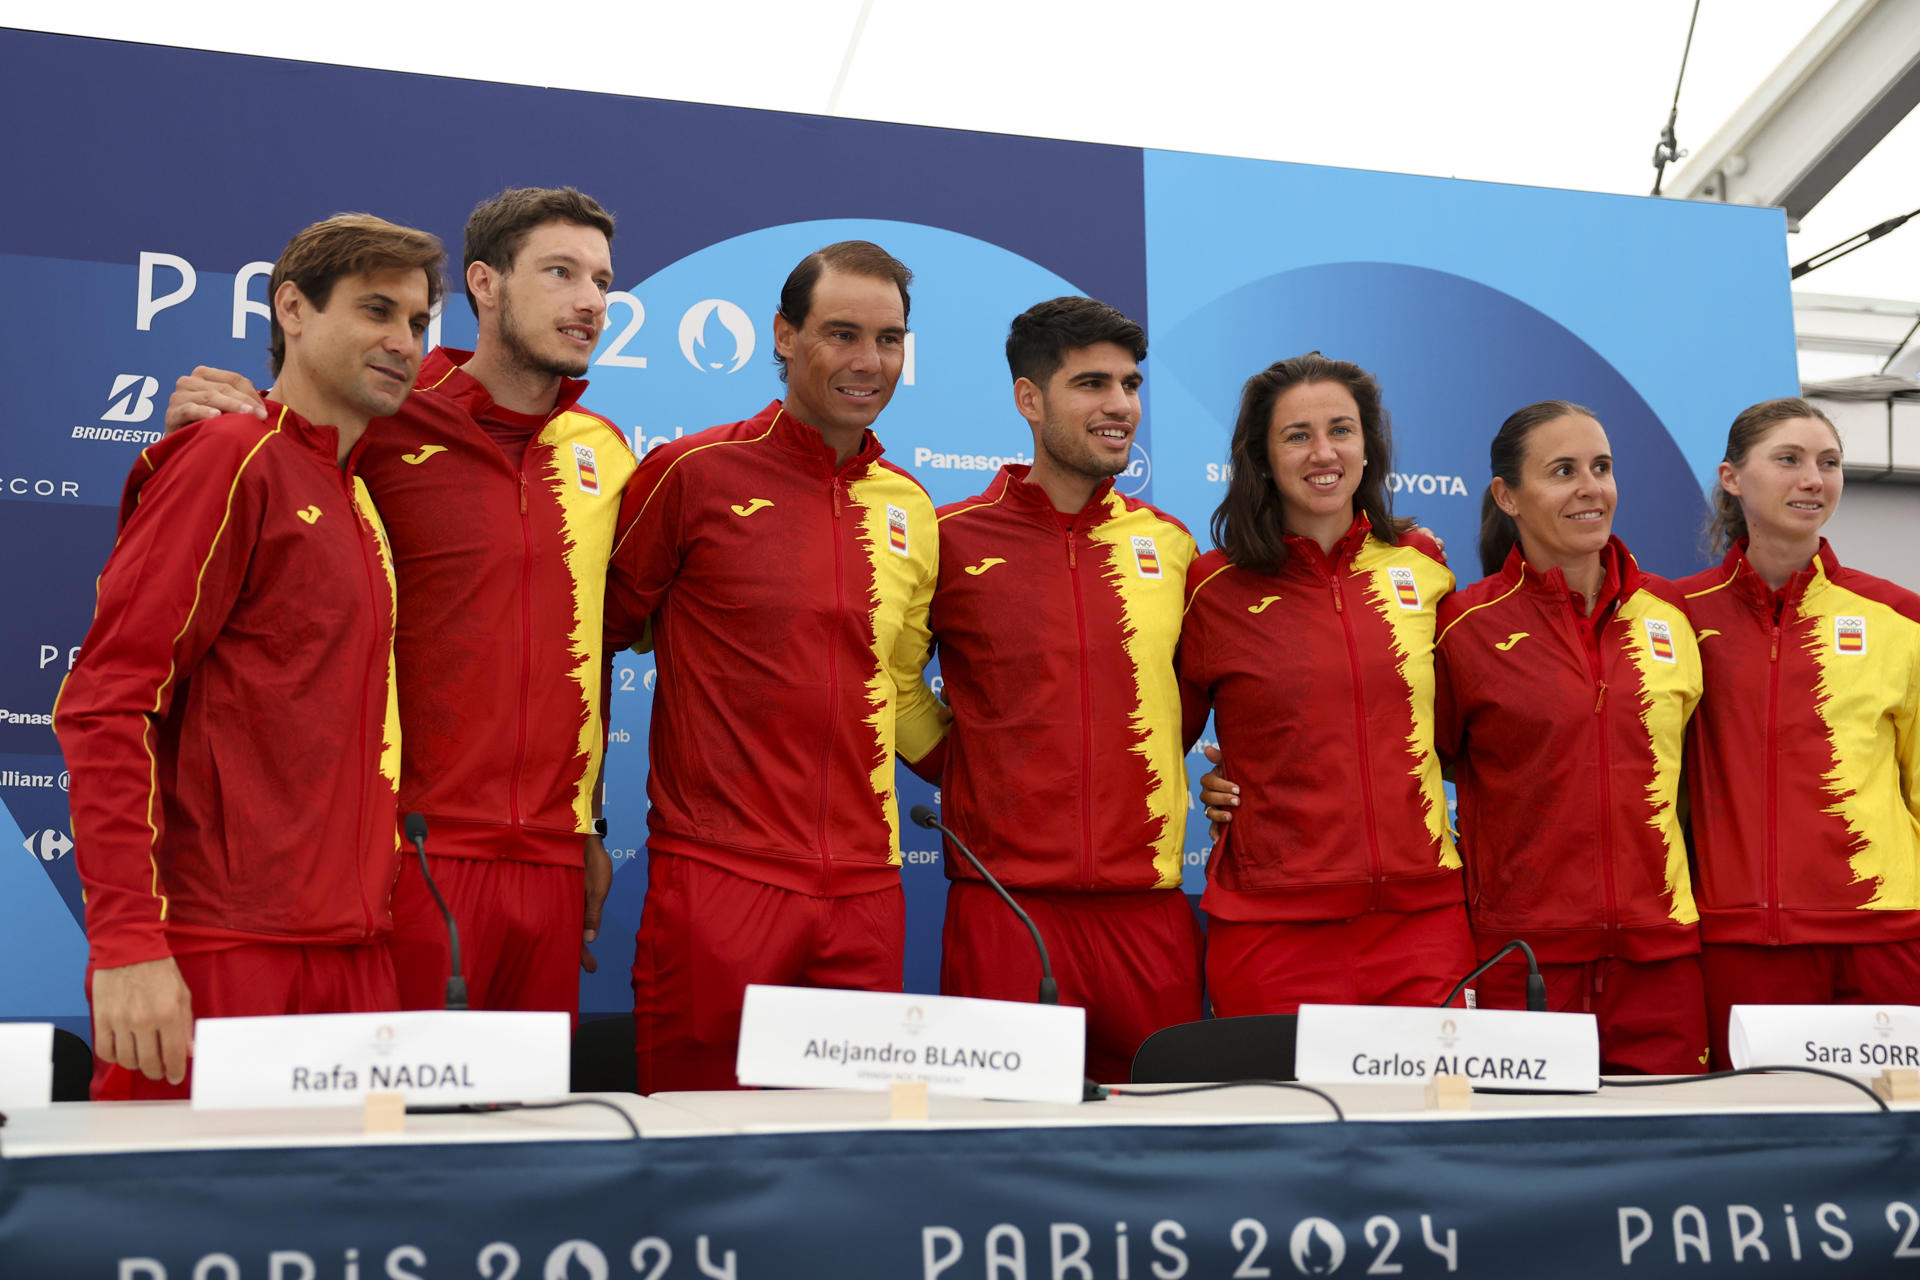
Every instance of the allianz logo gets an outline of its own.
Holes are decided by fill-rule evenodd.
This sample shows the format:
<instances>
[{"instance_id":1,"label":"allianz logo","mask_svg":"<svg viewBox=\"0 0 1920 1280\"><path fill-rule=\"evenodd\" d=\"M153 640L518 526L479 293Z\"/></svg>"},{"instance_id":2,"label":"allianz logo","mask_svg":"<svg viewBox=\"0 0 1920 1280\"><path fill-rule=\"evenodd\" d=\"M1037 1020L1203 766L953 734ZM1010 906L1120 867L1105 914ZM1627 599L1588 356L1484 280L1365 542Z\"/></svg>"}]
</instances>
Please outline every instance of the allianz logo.
<instances>
[{"instance_id":1,"label":"allianz logo","mask_svg":"<svg viewBox=\"0 0 1920 1280\"><path fill-rule=\"evenodd\" d=\"M69 776L65 769L56 774L41 775L8 769L0 771L0 788L31 788L69 790Z\"/></svg>"}]
</instances>

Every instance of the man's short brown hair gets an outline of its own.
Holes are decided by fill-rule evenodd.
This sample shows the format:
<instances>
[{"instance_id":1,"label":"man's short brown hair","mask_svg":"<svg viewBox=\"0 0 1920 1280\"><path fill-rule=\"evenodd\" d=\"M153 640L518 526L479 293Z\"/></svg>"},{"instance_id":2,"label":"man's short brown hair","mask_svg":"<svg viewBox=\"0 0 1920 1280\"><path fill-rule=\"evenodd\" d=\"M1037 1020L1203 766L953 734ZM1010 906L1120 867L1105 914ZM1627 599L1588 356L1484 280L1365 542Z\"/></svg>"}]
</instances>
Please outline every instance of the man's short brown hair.
<instances>
[{"instance_id":1,"label":"man's short brown hair","mask_svg":"<svg viewBox=\"0 0 1920 1280\"><path fill-rule=\"evenodd\" d=\"M445 286L440 272L446 258L442 241L428 232L402 226L370 214L345 212L311 225L294 235L276 262L268 286L270 326L270 371L277 378L285 358L285 338L273 300L283 282L292 281L317 310L325 310L337 279L343 276L390 269L421 269L427 276L429 307L440 300Z\"/></svg>"},{"instance_id":2,"label":"man's short brown hair","mask_svg":"<svg viewBox=\"0 0 1920 1280\"><path fill-rule=\"evenodd\" d=\"M597 229L611 242L615 229L614 217L592 197L570 186L559 188L510 188L476 206L466 224L462 279L474 262L483 262L501 274L510 273L520 250L533 229L550 222L566 222ZM467 300L477 318L480 309L470 292Z\"/></svg>"},{"instance_id":3,"label":"man's short brown hair","mask_svg":"<svg viewBox=\"0 0 1920 1280\"><path fill-rule=\"evenodd\" d=\"M821 275L828 270L892 282L899 290L903 320L911 313L909 288L914 277L912 271L878 245L863 239L833 243L809 254L792 271L781 289L779 314L797 329L803 327L811 309L814 290ZM783 383L787 378L786 359L776 353L775 358Z\"/></svg>"}]
</instances>

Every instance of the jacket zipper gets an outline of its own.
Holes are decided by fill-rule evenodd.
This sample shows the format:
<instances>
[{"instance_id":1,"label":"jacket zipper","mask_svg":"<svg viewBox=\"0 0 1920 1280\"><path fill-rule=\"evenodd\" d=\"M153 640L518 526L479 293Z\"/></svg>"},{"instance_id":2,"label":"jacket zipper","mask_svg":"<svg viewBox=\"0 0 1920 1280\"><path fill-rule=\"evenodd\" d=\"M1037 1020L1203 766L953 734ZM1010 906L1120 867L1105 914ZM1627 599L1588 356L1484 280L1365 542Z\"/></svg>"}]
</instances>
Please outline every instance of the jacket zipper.
<instances>
[{"instance_id":1,"label":"jacket zipper","mask_svg":"<svg viewBox=\"0 0 1920 1280\"><path fill-rule=\"evenodd\" d=\"M530 516L529 488L523 459L517 478L523 545L523 569L520 596L522 620L522 647L520 657L520 695L518 704L517 741L509 795L511 828L517 838L523 825L520 806L523 773L527 746L528 701L530 696L532 629L532 588L534 561L532 522ZM538 434L528 445L529 452L538 442Z\"/></svg>"},{"instance_id":2,"label":"jacket zipper","mask_svg":"<svg viewBox=\"0 0 1920 1280\"><path fill-rule=\"evenodd\" d=\"M362 942L370 942L374 933L373 905L366 897L367 875L366 871L369 843L366 839L366 817L369 785L366 766L369 743L368 721L369 717L368 699L379 654L377 644L370 649L360 702L359 749L359 806L355 828L356 861L363 912ZM375 535L367 528L353 491L351 475L337 469L352 515L373 612L374 629L377 636L383 626L380 620L380 591L375 579L376 551L369 544ZM384 736L384 705L381 719Z\"/></svg>"},{"instance_id":3,"label":"jacket zipper","mask_svg":"<svg viewBox=\"0 0 1920 1280\"><path fill-rule=\"evenodd\" d=\"M1080 801L1083 822L1082 865L1082 890L1093 889L1094 869L1092 808L1092 690L1090 664L1088 656L1088 634L1081 578L1078 570L1074 528L1066 531L1066 548L1077 627L1081 693L1081 728L1082 786Z\"/></svg>"},{"instance_id":4,"label":"jacket zipper","mask_svg":"<svg viewBox=\"0 0 1920 1280\"><path fill-rule=\"evenodd\" d=\"M1345 610L1339 574L1341 565L1338 560L1324 567L1332 590L1332 600L1343 627L1354 694L1354 714L1357 755L1356 761L1361 783L1368 841L1370 881L1367 910L1371 913L1380 910L1383 879L1383 859L1379 842L1366 729L1366 712L1359 654L1350 613Z\"/></svg>"},{"instance_id":5,"label":"jacket zipper","mask_svg":"<svg viewBox=\"0 0 1920 1280\"><path fill-rule=\"evenodd\" d=\"M1607 692L1601 643L1606 622L1588 630L1584 620L1573 614L1570 600L1564 606L1576 629L1576 637L1585 652L1596 691L1594 710L1599 774L1601 858L1605 899L1605 929L1611 954L1618 923L1618 909L1613 850L1613 815L1610 770L1610 746L1605 713L1605 701Z\"/></svg>"},{"instance_id":6,"label":"jacket zipper","mask_svg":"<svg viewBox=\"0 0 1920 1280\"><path fill-rule=\"evenodd\" d=\"M834 567L835 605L828 642L828 731L823 745L818 833L822 872L822 894L831 894L833 863L829 851L828 830L834 726L838 721L838 684L837 661L840 631L845 624L844 562L842 515L843 481L837 472L831 480L832 528Z\"/></svg>"},{"instance_id":7,"label":"jacket zipper","mask_svg":"<svg viewBox=\"0 0 1920 1280\"><path fill-rule=\"evenodd\" d=\"M1765 801L1766 843L1767 939L1768 945L1778 945L1781 940L1780 886L1778 880L1778 731L1780 664L1780 618L1777 614L1771 622L1770 679L1767 719Z\"/></svg>"}]
</instances>

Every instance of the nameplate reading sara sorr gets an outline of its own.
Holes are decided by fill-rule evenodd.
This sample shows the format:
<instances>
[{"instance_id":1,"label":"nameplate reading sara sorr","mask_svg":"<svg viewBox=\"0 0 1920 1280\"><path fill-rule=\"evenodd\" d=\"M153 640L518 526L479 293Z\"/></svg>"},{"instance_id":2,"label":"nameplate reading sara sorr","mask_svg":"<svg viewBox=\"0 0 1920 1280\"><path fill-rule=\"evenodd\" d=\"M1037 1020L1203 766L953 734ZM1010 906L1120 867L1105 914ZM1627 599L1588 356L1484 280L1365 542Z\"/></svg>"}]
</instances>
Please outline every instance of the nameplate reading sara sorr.
<instances>
[{"instance_id":1,"label":"nameplate reading sara sorr","mask_svg":"<svg viewBox=\"0 0 1920 1280\"><path fill-rule=\"evenodd\" d=\"M1317 1083L1423 1083L1438 1075L1465 1076L1474 1088L1529 1092L1594 1092L1599 1086L1597 1024L1592 1014L1307 1004L1299 1007L1295 1072L1299 1081Z\"/></svg>"},{"instance_id":2,"label":"nameplate reading sara sorr","mask_svg":"<svg viewBox=\"0 0 1920 1280\"><path fill-rule=\"evenodd\" d=\"M748 1085L885 1090L895 1083L925 1082L930 1093L986 1099L1078 1102L1082 1096L1086 1014L1079 1008L965 998L755 985L746 988L737 1061L739 1083Z\"/></svg>"},{"instance_id":3,"label":"nameplate reading sara sorr","mask_svg":"<svg viewBox=\"0 0 1920 1280\"><path fill-rule=\"evenodd\" d=\"M1920 1008L1912 1006L1859 1004L1855 1005L1734 1005L1729 1012L1729 1057L1734 1067L1799 1066L1819 1068L1868 1079L1890 1068L1920 1068Z\"/></svg>"},{"instance_id":4,"label":"nameplate reading sara sorr","mask_svg":"<svg viewBox=\"0 0 1920 1280\"><path fill-rule=\"evenodd\" d=\"M411 1012L199 1019L195 1024L192 1105L198 1109L230 1109L359 1106L369 1094L399 1093L410 1103L498 1102L561 1096L569 1090L569 1017L560 1012L417 1011Z\"/></svg>"}]
</instances>

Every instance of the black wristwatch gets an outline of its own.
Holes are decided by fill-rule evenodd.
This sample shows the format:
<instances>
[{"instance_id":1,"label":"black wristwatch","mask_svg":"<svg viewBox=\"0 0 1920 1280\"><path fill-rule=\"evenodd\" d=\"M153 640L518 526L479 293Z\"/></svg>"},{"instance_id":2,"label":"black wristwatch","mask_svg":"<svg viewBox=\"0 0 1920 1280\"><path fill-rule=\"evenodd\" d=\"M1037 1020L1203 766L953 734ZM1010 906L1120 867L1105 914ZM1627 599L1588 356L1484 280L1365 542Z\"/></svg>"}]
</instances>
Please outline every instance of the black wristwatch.
<instances>
[{"instance_id":1,"label":"black wristwatch","mask_svg":"<svg viewBox=\"0 0 1920 1280\"><path fill-rule=\"evenodd\" d=\"M593 821L593 831L596 836L604 839L608 833L608 824L604 818L595 818Z\"/></svg>"}]
</instances>

